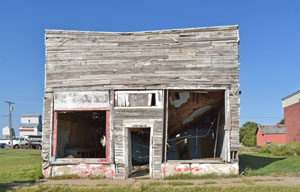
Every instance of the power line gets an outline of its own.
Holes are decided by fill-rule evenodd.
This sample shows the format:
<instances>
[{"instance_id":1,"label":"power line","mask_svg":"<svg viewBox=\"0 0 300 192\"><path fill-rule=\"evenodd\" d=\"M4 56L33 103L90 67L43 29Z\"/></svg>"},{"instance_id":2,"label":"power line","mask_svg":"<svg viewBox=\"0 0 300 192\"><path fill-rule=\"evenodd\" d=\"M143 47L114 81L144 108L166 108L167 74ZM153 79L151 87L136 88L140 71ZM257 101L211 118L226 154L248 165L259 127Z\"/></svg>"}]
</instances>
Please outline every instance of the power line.
<instances>
[{"instance_id":1,"label":"power line","mask_svg":"<svg viewBox=\"0 0 300 192\"><path fill-rule=\"evenodd\" d=\"M33 102L21 101L17 101L19 105L20 104L31 105L42 105L43 103L43 101L39 102Z\"/></svg>"},{"instance_id":2,"label":"power line","mask_svg":"<svg viewBox=\"0 0 300 192\"><path fill-rule=\"evenodd\" d=\"M13 119L18 118L20 118L21 114L12 114L11 116ZM0 119L2 116L2 118L6 118L10 115L0 115Z\"/></svg>"}]
</instances>

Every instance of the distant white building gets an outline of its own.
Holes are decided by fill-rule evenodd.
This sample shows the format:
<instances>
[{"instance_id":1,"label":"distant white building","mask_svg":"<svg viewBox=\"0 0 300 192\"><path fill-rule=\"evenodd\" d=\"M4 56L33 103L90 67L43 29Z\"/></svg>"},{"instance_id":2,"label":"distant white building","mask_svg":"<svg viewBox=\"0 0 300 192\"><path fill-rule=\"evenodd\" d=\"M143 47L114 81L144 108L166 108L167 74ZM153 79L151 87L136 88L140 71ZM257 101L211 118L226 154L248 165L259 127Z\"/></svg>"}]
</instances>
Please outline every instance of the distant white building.
<instances>
[{"instance_id":1,"label":"distant white building","mask_svg":"<svg viewBox=\"0 0 300 192\"><path fill-rule=\"evenodd\" d=\"M2 135L4 139L9 139L10 137L10 128L7 126L3 128L2 131ZM15 137L15 133L13 128L12 131L12 137Z\"/></svg>"},{"instance_id":2,"label":"distant white building","mask_svg":"<svg viewBox=\"0 0 300 192\"><path fill-rule=\"evenodd\" d=\"M21 137L28 135L41 135L42 129L42 116L38 114L25 114L21 116L21 124L19 128L20 136Z\"/></svg>"}]
</instances>

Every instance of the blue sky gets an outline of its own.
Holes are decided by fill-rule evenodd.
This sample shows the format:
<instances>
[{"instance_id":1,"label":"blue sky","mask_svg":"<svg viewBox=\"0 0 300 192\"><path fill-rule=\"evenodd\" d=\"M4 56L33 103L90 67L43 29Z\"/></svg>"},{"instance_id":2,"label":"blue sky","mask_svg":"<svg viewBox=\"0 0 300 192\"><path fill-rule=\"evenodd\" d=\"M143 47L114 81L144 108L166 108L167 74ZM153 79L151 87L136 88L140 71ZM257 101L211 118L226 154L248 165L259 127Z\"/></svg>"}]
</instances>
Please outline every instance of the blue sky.
<instances>
[{"instance_id":1,"label":"blue sky","mask_svg":"<svg viewBox=\"0 0 300 192\"><path fill-rule=\"evenodd\" d=\"M206 0L189 1L165 0L161 1L151 0L106 1L86 0L79 1L73 0L54 0L48 1L34 0L0 0L0 7L0 129L7 125L7 119L8 107L5 101L10 100L15 102L13 114L13 126L17 132L21 114L36 113L42 114L44 79L44 71L45 57L44 50L44 29L51 29L105 31L137 31L227 25L239 25L240 35L240 81L242 93L241 97L241 125L247 121L253 121L263 124L274 124L280 121L283 117L281 98L299 90L300 52L300 1L253 0L249 1L234 0Z\"/></svg>"}]
</instances>

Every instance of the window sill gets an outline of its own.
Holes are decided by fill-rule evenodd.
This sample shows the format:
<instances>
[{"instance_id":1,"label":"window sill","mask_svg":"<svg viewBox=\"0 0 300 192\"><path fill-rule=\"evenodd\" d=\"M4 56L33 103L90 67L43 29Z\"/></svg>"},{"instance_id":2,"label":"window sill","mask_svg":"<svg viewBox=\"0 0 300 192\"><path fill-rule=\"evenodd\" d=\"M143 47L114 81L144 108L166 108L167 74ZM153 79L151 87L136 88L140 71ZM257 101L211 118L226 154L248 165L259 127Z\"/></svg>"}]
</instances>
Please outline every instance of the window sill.
<instances>
[{"instance_id":1,"label":"window sill","mask_svg":"<svg viewBox=\"0 0 300 192\"><path fill-rule=\"evenodd\" d=\"M184 160L167 160L167 163L188 163L186 164L191 163L228 163L224 161L220 158L202 158L204 159L200 159Z\"/></svg>"}]
</instances>

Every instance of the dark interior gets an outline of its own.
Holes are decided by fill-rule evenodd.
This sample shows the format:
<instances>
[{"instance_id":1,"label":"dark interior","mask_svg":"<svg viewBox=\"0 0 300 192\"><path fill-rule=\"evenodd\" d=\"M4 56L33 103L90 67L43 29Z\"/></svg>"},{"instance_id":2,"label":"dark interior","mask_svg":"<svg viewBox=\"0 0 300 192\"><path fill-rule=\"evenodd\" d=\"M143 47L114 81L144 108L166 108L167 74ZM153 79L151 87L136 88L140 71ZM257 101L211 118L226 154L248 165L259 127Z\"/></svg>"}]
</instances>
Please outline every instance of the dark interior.
<instances>
[{"instance_id":1,"label":"dark interior","mask_svg":"<svg viewBox=\"0 0 300 192\"><path fill-rule=\"evenodd\" d=\"M132 164L133 166L140 165L145 165L149 164L149 155L150 135L150 128L136 128L131 129L131 140L132 160Z\"/></svg>"},{"instance_id":2,"label":"dark interior","mask_svg":"<svg viewBox=\"0 0 300 192\"><path fill-rule=\"evenodd\" d=\"M150 128L132 128L131 131L131 146L132 168L132 172L131 176L133 177L142 176L149 174L149 160L150 140Z\"/></svg>"},{"instance_id":3,"label":"dark interior","mask_svg":"<svg viewBox=\"0 0 300 192\"><path fill-rule=\"evenodd\" d=\"M71 112L57 112L57 157L60 158L106 158L106 152L105 148L106 144L106 111L75 111Z\"/></svg>"},{"instance_id":4,"label":"dark interior","mask_svg":"<svg viewBox=\"0 0 300 192\"><path fill-rule=\"evenodd\" d=\"M186 91L179 91L169 91L168 110L167 155L167 160L191 160L207 158L219 158L223 156L224 127L225 121L225 115L224 92L223 90L208 90Z\"/></svg>"}]
</instances>

